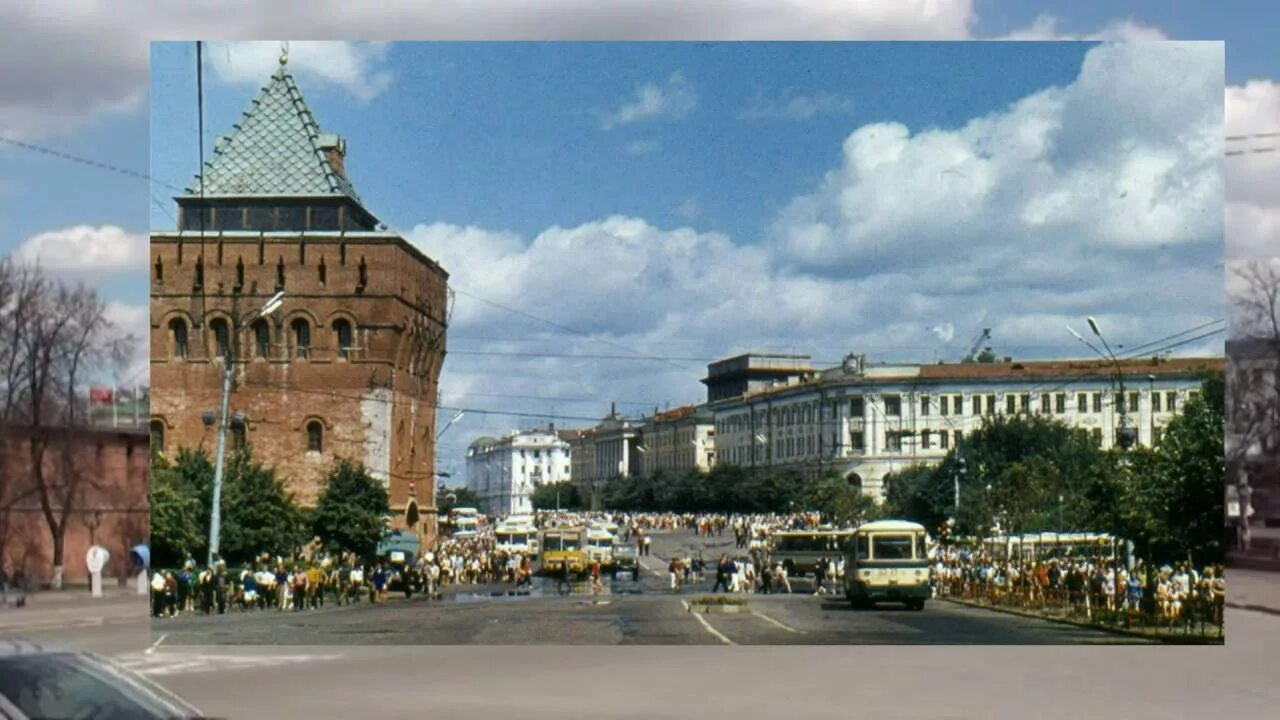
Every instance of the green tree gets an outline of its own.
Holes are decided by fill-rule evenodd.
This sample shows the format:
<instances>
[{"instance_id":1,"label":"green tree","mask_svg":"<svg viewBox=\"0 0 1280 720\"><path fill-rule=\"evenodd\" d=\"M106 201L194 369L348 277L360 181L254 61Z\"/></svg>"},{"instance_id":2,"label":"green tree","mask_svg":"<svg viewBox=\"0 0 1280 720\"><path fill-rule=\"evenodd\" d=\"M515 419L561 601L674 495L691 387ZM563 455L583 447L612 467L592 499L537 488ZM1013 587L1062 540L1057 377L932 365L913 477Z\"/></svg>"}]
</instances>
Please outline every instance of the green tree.
<instances>
[{"instance_id":1,"label":"green tree","mask_svg":"<svg viewBox=\"0 0 1280 720\"><path fill-rule=\"evenodd\" d=\"M202 558L207 551L207 525L201 520L205 515L198 490L183 475L179 467L172 464L156 453L152 458L150 473L150 546L153 564L158 567L173 567L181 564L188 555Z\"/></svg>"},{"instance_id":2,"label":"green tree","mask_svg":"<svg viewBox=\"0 0 1280 720\"><path fill-rule=\"evenodd\" d=\"M838 526L845 527L853 527L870 520L876 519L882 514L882 508L860 488L853 485L840 476L828 476L817 481L806 494L805 507L819 512L827 519Z\"/></svg>"},{"instance_id":3,"label":"green tree","mask_svg":"<svg viewBox=\"0 0 1280 720\"><path fill-rule=\"evenodd\" d=\"M578 508L581 503L577 486L568 482L560 483L545 483L537 485L531 497L532 506L537 510L555 510L557 506L561 509Z\"/></svg>"},{"instance_id":4,"label":"green tree","mask_svg":"<svg viewBox=\"0 0 1280 720\"><path fill-rule=\"evenodd\" d=\"M245 563L264 552L273 555L292 556L307 540L307 531L302 514L293 497L273 470L254 460L248 447L232 455L227 464L223 492L222 524L219 555L230 564Z\"/></svg>"},{"instance_id":5,"label":"green tree","mask_svg":"<svg viewBox=\"0 0 1280 720\"><path fill-rule=\"evenodd\" d=\"M479 507L479 498L470 487L464 486L458 487L444 487L437 492L437 505L440 512L446 514L459 507Z\"/></svg>"},{"instance_id":6,"label":"green tree","mask_svg":"<svg viewBox=\"0 0 1280 720\"><path fill-rule=\"evenodd\" d=\"M372 557L384 530L384 517L390 513L388 493L382 482L371 476L361 464L344 459L337 461L326 477L323 491L310 518L310 527L329 552L350 552L361 558Z\"/></svg>"},{"instance_id":7,"label":"green tree","mask_svg":"<svg viewBox=\"0 0 1280 720\"><path fill-rule=\"evenodd\" d=\"M1157 556L1170 560L1190 557L1198 563L1221 563L1224 557L1223 532L1225 459L1224 450L1224 381L1219 373L1203 381L1200 395L1186 404L1181 414L1170 422L1156 451L1151 479L1164 489L1152 511L1158 518L1153 524L1157 530L1155 541Z\"/></svg>"}]
</instances>

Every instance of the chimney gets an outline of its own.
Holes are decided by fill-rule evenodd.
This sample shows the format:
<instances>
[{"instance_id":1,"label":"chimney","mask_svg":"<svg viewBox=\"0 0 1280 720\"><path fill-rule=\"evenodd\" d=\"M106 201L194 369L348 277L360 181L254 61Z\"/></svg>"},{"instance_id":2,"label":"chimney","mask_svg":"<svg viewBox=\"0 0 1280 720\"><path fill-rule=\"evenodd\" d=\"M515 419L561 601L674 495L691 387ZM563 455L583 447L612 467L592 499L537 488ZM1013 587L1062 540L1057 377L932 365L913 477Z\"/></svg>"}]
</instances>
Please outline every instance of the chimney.
<instances>
[{"instance_id":1,"label":"chimney","mask_svg":"<svg viewBox=\"0 0 1280 720\"><path fill-rule=\"evenodd\" d=\"M320 134L318 144L325 157L338 175L346 180L344 160L346 148L345 139L335 134Z\"/></svg>"}]
</instances>

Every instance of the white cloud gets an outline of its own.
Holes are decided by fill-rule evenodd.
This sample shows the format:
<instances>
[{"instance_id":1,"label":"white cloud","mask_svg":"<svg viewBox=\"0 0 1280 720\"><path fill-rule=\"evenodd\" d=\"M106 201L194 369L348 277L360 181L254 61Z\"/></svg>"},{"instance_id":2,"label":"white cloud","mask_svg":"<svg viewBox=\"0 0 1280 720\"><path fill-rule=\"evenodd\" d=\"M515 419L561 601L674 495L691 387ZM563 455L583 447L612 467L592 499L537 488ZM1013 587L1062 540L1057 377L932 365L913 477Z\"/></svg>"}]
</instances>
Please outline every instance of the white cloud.
<instances>
[{"instance_id":1,"label":"white cloud","mask_svg":"<svg viewBox=\"0 0 1280 720\"><path fill-rule=\"evenodd\" d=\"M1227 136L1240 139L1227 142L1227 151L1244 153L1224 158L1228 203L1226 209L1226 236L1227 256L1235 258L1273 256L1280 255L1280 135L1273 135L1280 132L1280 82L1256 80L1241 86L1227 87L1225 112ZM1277 148L1271 152L1260 153L1252 151L1267 148Z\"/></svg>"},{"instance_id":2,"label":"white cloud","mask_svg":"<svg viewBox=\"0 0 1280 720\"><path fill-rule=\"evenodd\" d=\"M824 115L847 115L853 111L853 102L851 98L825 91L795 94L789 89L776 98L767 97L762 93L757 94L751 105L738 114L741 119L755 120L778 119L801 121Z\"/></svg>"},{"instance_id":3,"label":"white cloud","mask_svg":"<svg viewBox=\"0 0 1280 720\"><path fill-rule=\"evenodd\" d=\"M388 89L392 81L392 73L383 69L389 45L381 42L329 42L304 41L288 43L288 70L301 80L336 85L365 103ZM218 79L231 83L259 86L277 69L282 50L280 42L238 42L211 43L207 55Z\"/></svg>"},{"instance_id":4,"label":"white cloud","mask_svg":"<svg viewBox=\"0 0 1280 720\"><path fill-rule=\"evenodd\" d=\"M1039 15L1030 25L1013 31L997 39L1021 41L1047 41L1078 40L1124 42L1141 42L1160 41L1169 39L1163 30L1128 19L1111 21L1096 31L1084 33L1065 33L1058 30L1058 18L1050 15Z\"/></svg>"},{"instance_id":5,"label":"white cloud","mask_svg":"<svg viewBox=\"0 0 1280 720\"><path fill-rule=\"evenodd\" d=\"M676 214L687 220L692 220L698 217L701 211L700 203L696 197L689 197L676 208Z\"/></svg>"},{"instance_id":6,"label":"white cloud","mask_svg":"<svg viewBox=\"0 0 1280 720\"><path fill-rule=\"evenodd\" d=\"M146 267L148 254L148 238L142 234L128 232L117 226L111 225L97 226L78 225L37 234L25 241L15 253L19 259L28 262L36 262L48 269L78 272L91 271L95 273L138 273Z\"/></svg>"},{"instance_id":7,"label":"white cloud","mask_svg":"<svg viewBox=\"0 0 1280 720\"><path fill-rule=\"evenodd\" d=\"M697 93L685 78L682 72L677 70L670 75L665 82L659 83L652 82L643 84L635 90L631 100L623 104L616 110L604 115L601 125L604 130L645 120L665 118L669 119L680 118L691 112L697 105Z\"/></svg>"},{"instance_id":8,"label":"white cloud","mask_svg":"<svg viewBox=\"0 0 1280 720\"><path fill-rule=\"evenodd\" d=\"M1089 52L1077 82L1028 96L1004 110L952 130L925 128L914 131L896 122L878 123L857 128L845 141L841 166L827 175L815 192L795 200L774 225L780 262L801 270L826 273L865 272L868 266L907 264L919 269L971 267L979 275L1010 271L1068 278L1098 253L1127 253L1160 249L1221 247L1222 184L1220 175L1222 54L1220 47L1197 44L1103 45ZM1030 257L1007 250L1031 245L1045 250ZM1062 261L1038 266L1046 256Z\"/></svg>"},{"instance_id":9,"label":"white cloud","mask_svg":"<svg viewBox=\"0 0 1280 720\"><path fill-rule=\"evenodd\" d=\"M651 154L658 152L661 148L661 144L653 140L636 140L628 143L624 148L625 154L632 156L639 156Z\"/></svg>"},{"instance_id":10,"label":"white cloud","mask_svg":"<svg viewBox=\"0 0 1280 720\"><path fill-rule=\"evenodd\" d=\"M107 302L105 309L106 318L112 323L115 335L123 337L128 337L131 341L130 350L123 359L123 363L116 371L116 380L123 383L145 385L149 383L149 348L150 316L148 306L114 302Z\"/></svg>"}]
</instances>

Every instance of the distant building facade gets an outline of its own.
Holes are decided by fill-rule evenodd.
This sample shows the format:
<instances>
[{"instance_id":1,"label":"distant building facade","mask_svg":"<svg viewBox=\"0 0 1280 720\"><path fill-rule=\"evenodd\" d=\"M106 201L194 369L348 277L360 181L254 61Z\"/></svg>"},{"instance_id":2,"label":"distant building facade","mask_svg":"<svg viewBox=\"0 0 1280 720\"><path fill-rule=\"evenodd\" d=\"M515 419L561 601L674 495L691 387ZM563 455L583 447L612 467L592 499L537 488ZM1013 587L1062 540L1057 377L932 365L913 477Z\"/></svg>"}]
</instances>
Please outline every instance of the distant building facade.
<instances>
[{"instance_id":1,"label":"distant building facade","mask_svg":"<svg viewBox=\"0 0 1280 720\"><path fill-rule=\"evenodd\" d=\"M812 376L814 372L808 356L759 353L749 353L713 362L708 367L708 375L700 381L707 386L707 399L709 403L739 396L770 387L796 382Z\"/></svg>"},{"instance_id":2,"label":"distant building facade","mask_svg":"<svg viewBox=\"0 0 1280 720\"><path fill-rule=\"evenodd\" d=\"M826 370L790 384L753 391L713 403L717 462L756 469L789 467L812 475L835 471L861 486L866 493L882 499L884 477L897 469L939 462L959 441L979 429L986 415L1028 413L1045 415L1089 432L1106 449L1117 443L1123 407L1127 430L1139 445L1157 445L1164 428L1186 401L1199 392L1203 372L1223 370L1222 358L1151 359L1123 361L1124 394L1114 387L1115 369L1111 364L1093 361L1050 361L994 363L868 365L864 358L851 356L841 367Z\"/></svg>"},{"instance_id":3,"label":"distant building facade","mask_svg":"<svg viewBox=\"0 0 1280 720\"><path fill-rule=\"evenodd\" d=\"M226 362L233 362L229 447L250 444L256 457L275 469L304 504L316 502L325 474L338 457L359 461L388 487L394 516L401 519L411 492L417 497L429 542L435 534L435 409L445 349L448 293L446 271L402 237L384 230L356 193L345 169L346 144L339 136L322 133L283 63L228 136L217 140L212 156L190 189L179 198L178 229L150 233L151 384L150 433L158 451L169 455L184 447L214 449L217 431L211 415L219 408ZM256 313L276 293L284 293L283 307L265 319Z\"/></svg>"},{"instance_id":4,"label":"distant building facade","mask_svg":"<svg viewBox=\"0 0 1280 720\"><path fill-rule=\"evenodd\" d=\"M1250 544L1255 537L1271 535L1268 541L1279 548L1280 530L1280 342L1266 339L1228 340L1226 351L1228 364L1226 406L1228 428L1226 435L1228 523L1241 533L1237 539L1241 546Z\"/></svg>"},{"instance_id":5,"label":"distant building facade","mask_svg":"<svg viewBox=\"0 0 1280 720\"><path fill-rule=\"evenodd\" d=\"M660 471L671 470L687 470L708 471L715 465L715 435L714 414L705 406L689 405L655 414L647 420L641 428L641 474L648 476Z\"/></svg>"},{"instance_id":6,"label":"distant building facade","mask_svg":"<svg viewBox=\"0 0 1280 720\"><path fill-rule=\"evenodd\" d=\"M570 443L564 440L552 429L545 430L518 431L500 439L482 437L471 443L467 451L466 468L468 486L477 496L483 512L493 515L504 515L533 512L531 496L540 485L569 482L571 474L571 456Z\"/></svg>"}]
</instances>

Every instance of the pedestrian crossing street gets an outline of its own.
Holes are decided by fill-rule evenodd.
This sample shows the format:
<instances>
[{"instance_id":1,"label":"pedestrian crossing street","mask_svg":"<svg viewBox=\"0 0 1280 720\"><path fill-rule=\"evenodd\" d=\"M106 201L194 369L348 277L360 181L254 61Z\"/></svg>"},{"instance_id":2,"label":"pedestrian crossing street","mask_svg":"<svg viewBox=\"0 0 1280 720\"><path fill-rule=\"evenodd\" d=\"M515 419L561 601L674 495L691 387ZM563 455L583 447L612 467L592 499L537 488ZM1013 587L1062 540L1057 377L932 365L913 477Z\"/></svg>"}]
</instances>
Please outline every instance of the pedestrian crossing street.
<instances>
[{"instance_id":1,"label":"pedestrian crossing street","mask_svg":"<svg viewBox=\"0 0 1280 720\"><path fill-rule=\"evenodd\" d=\"M148 677L161 677L186 674L246 670L287 665L300 665L341 659L344 655L334 654L296 653L292 654L266 653L258 654L198 653L166 650L152 653L142 652L125 653L114 657L115 661L129 670Z\"/></svg>"}]
</instances>

